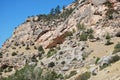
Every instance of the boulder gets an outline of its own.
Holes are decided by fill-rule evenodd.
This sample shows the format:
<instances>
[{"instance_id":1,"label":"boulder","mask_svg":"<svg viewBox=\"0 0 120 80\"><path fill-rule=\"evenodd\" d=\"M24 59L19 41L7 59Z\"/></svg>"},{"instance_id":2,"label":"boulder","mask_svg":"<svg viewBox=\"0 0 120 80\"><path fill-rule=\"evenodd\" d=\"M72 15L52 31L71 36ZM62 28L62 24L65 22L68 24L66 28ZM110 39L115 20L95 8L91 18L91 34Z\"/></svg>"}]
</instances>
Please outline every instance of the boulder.
<instances>
[{"instance_id":1,"label":"boulder","mask_svg":"<svg viewBox=\"0 0 120 80\"><path fill-rule=\"evenodd\" d=\"M90 71L92 75L96 75L98 72L98 67L94 65L90 65Z\"/></svg>"},{"instance_id":2,"label":"boulder","mask_svg":"<svg viewBox=\"0 0 120 80\"><path fill-rule=\"evenodd\" d=\"M68 66L64 66L62 69L62 71L68 71L69 69L69 67Z\"/></svg>"}]
</instances>

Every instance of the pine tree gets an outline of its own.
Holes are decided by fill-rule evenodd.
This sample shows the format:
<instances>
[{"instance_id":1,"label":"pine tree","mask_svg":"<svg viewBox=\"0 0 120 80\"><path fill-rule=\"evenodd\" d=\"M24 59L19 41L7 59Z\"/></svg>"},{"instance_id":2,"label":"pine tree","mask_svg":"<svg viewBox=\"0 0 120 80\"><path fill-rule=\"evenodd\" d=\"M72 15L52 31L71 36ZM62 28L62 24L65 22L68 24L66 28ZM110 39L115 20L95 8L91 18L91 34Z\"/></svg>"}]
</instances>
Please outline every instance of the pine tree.
<instances>
[{"instance_id":1,"label":"pine tree","mask_svg":"<svg viewBox=\"0 0 120 80\"><path fill-rule=\"evenodd\" d=\"M53 7L50 12L50 15L54 15L55 13L55 9Z\"/></svg>"},{"instance_id":2,"label":"pine tree","mask_svg":"<svg viewBox=\"0 0 120 80\"><path fill-rule=\"evenodd\" d=\"M59 14L61 11L60 10L60 6L58 5L55 9L55 14Z\"/></svg>"}]
</instances>

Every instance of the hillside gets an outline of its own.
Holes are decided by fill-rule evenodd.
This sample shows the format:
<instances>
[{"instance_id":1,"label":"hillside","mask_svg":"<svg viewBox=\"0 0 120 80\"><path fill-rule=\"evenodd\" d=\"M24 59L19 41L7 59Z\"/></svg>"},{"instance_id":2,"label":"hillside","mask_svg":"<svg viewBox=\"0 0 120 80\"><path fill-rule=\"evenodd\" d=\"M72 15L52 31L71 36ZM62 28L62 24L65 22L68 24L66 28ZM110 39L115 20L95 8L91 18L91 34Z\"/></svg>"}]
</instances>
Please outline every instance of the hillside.
<instances>
[{"instance_id":1,"label":"hillside","mask_svg":"<svg viewBox=\"0 0 120 80\"><path fill-rule=\"evenodd\" d=\"M0 50L0 76L1 76L0 80L56 80L120 80L120 67L119 69L120 63L120 1L118 0L76 0L76 1L72 3L66 7L59 13L59 12L55 14L41 15L32 16L26 19L26 21L17 27L14 31L12 36L6 41L5 42ZM9 77L5 79L4 78L4 77Z\"/></svg>"}]
</instances>

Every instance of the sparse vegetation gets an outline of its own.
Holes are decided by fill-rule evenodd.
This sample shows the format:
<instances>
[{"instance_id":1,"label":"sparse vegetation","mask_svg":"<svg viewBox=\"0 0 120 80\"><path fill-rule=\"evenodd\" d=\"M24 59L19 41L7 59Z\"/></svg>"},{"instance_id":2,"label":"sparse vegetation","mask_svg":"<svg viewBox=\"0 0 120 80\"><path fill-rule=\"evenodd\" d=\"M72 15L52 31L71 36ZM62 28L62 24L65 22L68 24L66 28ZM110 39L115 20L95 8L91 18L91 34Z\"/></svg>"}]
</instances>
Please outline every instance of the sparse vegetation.
<instances>
[{"instance_id":1,"label":"sparse vegetation","mask_svg":"<svg viewBox=\"0 0 120 80\"><path fill-rule=\"evenodd\" d=\"M63 75L61 74L57 74L56 72L52 71L46 71L46 74L45 72L43 76L43 70L40 68L39 67L36 71L35 68L35 66L31 66L27 65L25 67L21 69L16 71L16 73L6 78L0 78L3 80L52 80L63 79Z\"/></svg>"},{"instance_id":2,"label":"sparse vegetation","mask_svg":"<svg viewBox=\"0 0 120 80\"><path fill-rule=\"evenodd\" d=\"M118 11L114 10L113 5L114 4L109 1L108 1L105 3L103 4L105 5L109 8L108 9L106 13L106 17L109 19L113 19L113 13L118 13Z\"/></svg>"},{"instance_id":3,"label":"sparse vegetation","mask_svg":"<svg viewBox=\"0 0 120 80\"><path fill-rule=\"evenodd\" d=\"M82 24L78 23L76 27L77 27L78 30L85 30L85 28L84 24Z\"/></svg>"},{"instance_id":4,"label":"sparse vegetation","mask_svg":"<svg viewBox=\"0 0 120 80\"><path fill-rule=\"evenodd\" d=\"M69 17L69 16L73 11L75 9L69 8L71 9L65 9L63 6L63 11L60 16L65 19L68 17Z\"/></svg>"}]
</instances>

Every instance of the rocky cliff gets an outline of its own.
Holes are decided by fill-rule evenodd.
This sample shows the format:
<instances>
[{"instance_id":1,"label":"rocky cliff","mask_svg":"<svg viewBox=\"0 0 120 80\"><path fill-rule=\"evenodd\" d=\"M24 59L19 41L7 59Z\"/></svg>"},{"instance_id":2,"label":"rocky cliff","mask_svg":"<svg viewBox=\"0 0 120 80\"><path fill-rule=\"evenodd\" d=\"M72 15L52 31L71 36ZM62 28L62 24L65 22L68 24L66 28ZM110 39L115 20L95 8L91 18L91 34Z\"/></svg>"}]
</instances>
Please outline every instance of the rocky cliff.
<instances>
[{"instance_id":1,"label":"rocky cliff","mask_svg":"<svg viewBox=\"0 0 120 80\"><path fill-rule=\"evenodd\" d=\"M119 80L120 78L120 68L119 70L120 62L120 49L119 45L120 39L120 1L118 0L79 0L75 2L74 2L66 7L62 12L55 17L46 15L41 15L30 17L23 23L16 28L13 33L12 37L10 38L5 42L0 50L0 59L1 63L0 65L2 70L1 73L2 76L8 76L15 73L16 70L20 69L26 65L27 64L32 65L36 64L36 68L40 67L41 68L45 70L53 70L58 73L62 74L64 77L64 79L58 79L61 80L67 79L72 80L85 80L83 74L85 73L89 74L86 76L91 80ZM12 69L9 73L8 68ZM117 50L116 50L115 46L116 46L118 45ZM101 75L101 74L106 73L105 75ZM72 71L73 73L75 75L72 75ZM115 68L113 67L117 65ZM117 60L117 63L113 63L116 62ZM108 66L111 65L111 67ZM89 76L90 73L90 78Z\"/></svg>"}]
</instances>

